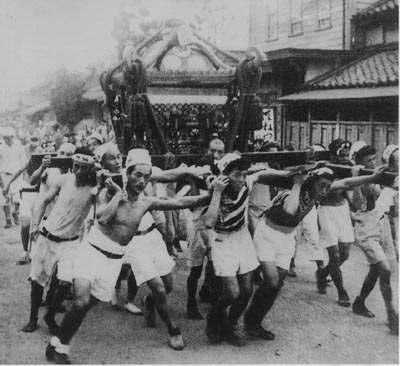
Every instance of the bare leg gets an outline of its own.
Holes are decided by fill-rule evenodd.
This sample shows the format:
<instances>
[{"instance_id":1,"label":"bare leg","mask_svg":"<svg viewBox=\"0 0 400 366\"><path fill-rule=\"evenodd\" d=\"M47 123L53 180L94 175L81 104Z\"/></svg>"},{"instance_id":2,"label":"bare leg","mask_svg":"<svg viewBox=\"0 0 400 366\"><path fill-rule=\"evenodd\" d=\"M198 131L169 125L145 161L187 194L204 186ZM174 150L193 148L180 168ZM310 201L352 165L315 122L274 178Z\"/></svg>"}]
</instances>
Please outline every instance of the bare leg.
<instances>
[{"instance_id":1,"label":"bare leg","mask_svg":"<svg viewBox=\"0 0 400 366\"><path fill-rule=\"evenodd\" d=\"M221 286L219 278L215 274L212 260L208 258L205 270L204 282L199 292L199 295L202 300L214 304L216 301L220 293L220 286Z\"/></svg>"},{"instance_id":2,"label":"bare leg","mask_svg":"<svg viewBox=\"0 0 400 366\"><path fill-rule=\"evenodd\" d=\"M242 275L237 275L237 279L239 287L239 295L231 306L230 309L228 319L232 326L234 326L237 324L238 320L243 313L247 306L251 297L253 288L253 282L252 278L254 273L253 271Z\"/></svg>"},{"instance_id":3,"label":"bare leg","mask_svg":"<svg viewBox=\"0 0 400 366\"><path fill-rule=\"evenodd\" d=\"M216 302L211 309L208 315L207 320L206 333L208 337L213 343L217 343L221 342L222 338L222 333L224 326L228 321L226 311L227 308L234 303L235 300L238 296L237 285L237 281L236 277L219 277L221 285L221 293Z\"/></svg>"},{"instance_id":4,"label":"bare leg","mask_svg":"<svg viewBox=\"0 0 400 366\"><path fill-rule=\"evenodd\" d=\"M342 264L340 254L339 245L332 246L327 248L329 256L329 262L326 268L327 268L337 289L339 298L338 304L342 306L347 307L351 305L348 295L343 285L343 279L341 270L340 265ZM346 257L344 254L344 258Z\"/></svg>"},{"instance_id":5,"label":"bare leg","mask_svg":"<svg viewBox=\"0 0 400 366\"><path fill-rule=\"evenodd\" d=\"M398 315L393 305L393 297L390 282L391 275L390 266L387 260L385 260L378 263L377 264L379 275L379 280L380 288L385 304L387 312L388 322L388 326L392 333L398 335L399 333L399 320Z\"/></svg>"},{"instance_id":6,"label":"bare leg","mask_svg":"<svg viewBox=\"0 0 400 366\"><path fill-rule=\"evenodd\" d=\"M88 279L78 278L73 281L74 295L74 299L72 307L65 315L62 322L57 336L52 337L46 349L46 358L50 361L52 361L57 364L71 364L68 358L69 350L69 345L73 337L79 328L83 320L92 306L96 304L99 301L91 295L91 283Z\"/></svg>"},{"instance_id":7,"label":"bare leg","mask_svg":"<svg viewBox=\"0 0 400 366\"><path fill-rule=\"evenodd\" d=\"M170 331L177 328L177 326L170 316L170 312L168 307L167 296L168 291L170 292L172 289L172 278L171 274L169 274L164 281L159 276L151 280L147 281L147 284L150 289L152 293L149 297L153 300L158 313L160 317L168 328L168 331ZM168 284L165 286L164 282Z\"/></svg>"},{"instance_id":8,"label":"bare leg","mask_svg":"<svg viewBox=\"0 0 400 366\"><path fill-rule=\"evenodd\" d=\"M251 333L253 331L259 333L261 338L272 340L274 336L270 331L270 336L262 331L262 321L273 305L282 287L287 274L287 270L282 269L276 266L274 262L261 262L261 267L263 272L264 280L263 284L256 290L250 305L245 315L245 324L247 331ZM261 336L265 333L265 337Z\"/></svg>"},{"instance_id":9,"label":"bare leg","mask_svg":"<svg viewBox=\"0 0 400 366\"><path fill-rule=\"evenodd\" d=\"M98 300L91 296L91 283L88 279L78 278L73 281L74 297L72 306L68 312L65 315L63 319L58 333L58 337L61 343L65 345L69 344L71 340L79 328L83 320L92 306L99 302Z\"/></svg>"},{"instance_id":10,"label":"bare leg","mask_svg":"<svg viewBox=\"0 0 400 366\"><path fill-rule=\"evenodd\" d=\"M349 257L350 253L350 247L351 243L339 243L339 257L340 259L339 266L342 266L344 262L346 262Z\"/></svg>"},{"instance_id":11,"label":"bare leg","mask_svg":"<svg viewBox=\"0 0 400 366\"><path fill-rule=\"evenodd\" d=\"M30 223L30 218L26 216L22 216L21 219L21 227L20 231L21 239L23 250L23 255L17 262L17 264L21 265L28 264L30 261L28 254L29 239Z\"/></svg>"},{"instance_id":12,"label":"bare leg","mask_svg":"<svg viewBox=\"0 0 400 366\"><path fill-rule=\"evenodd\" d=\"M136 296L138 289L137 283L134 275L132 271L132 269L129 274L127 282L128 292L127 301L129 302L133 302Z\"/></svg>"},{"instance_id":13,"label":"bare leg","mask_svg":"<svg viewBox=\"0 0 400 366\"><path fill-rule=\"evenodd\" d=\"M179 328L171 317L169 307L168 308L167 296L172 290L173 287L172 282L172 275L170 272L167 276L157 277L147 282L147 283L153 294L146 297L146 306L148 303L148 298L150 298L150 301L154 301L155 306L160 317L163 321L167 327L170 338L168 343L170 347L176 350L182 350L184 347L183 339Z\"/></svg>"},{"instance_id":14,"label":"bare leg","mask_svg":"<svg viewBox=\"0 0 400 366\"><path fill-rule=\"evenodd\" d=\"M10 205L8 204L3 207L5 215L6 223L5 228L8 228L12 226L11 216L11 212Z\"/></svg>"},{"instance_id":15,"label":"bare leg","mask_svg":"<svg viewBox=\"0 0 400 366\"><path fill-rule=\"evenodd\" d=\"M188 295L187 304L187 316L189 319L198 320L203 319L203 317L200 313L197 306L196 296L197 290L198 281L201 277L203 266L196 266L191 268L190 273L187 280L187 297Z\"/></svg>"}]
</instances>

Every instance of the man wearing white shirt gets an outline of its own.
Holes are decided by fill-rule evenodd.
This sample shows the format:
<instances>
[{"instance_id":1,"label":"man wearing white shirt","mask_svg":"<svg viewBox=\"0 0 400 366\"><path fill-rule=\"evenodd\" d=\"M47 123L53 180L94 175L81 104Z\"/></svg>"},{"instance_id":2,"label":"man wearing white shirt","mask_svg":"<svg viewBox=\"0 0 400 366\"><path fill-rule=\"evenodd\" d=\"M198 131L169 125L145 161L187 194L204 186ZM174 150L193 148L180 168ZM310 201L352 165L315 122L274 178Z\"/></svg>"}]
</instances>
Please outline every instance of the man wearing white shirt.
<instances>
[{"instance_id":1,"label":"man wearing white shirt","mask_svg":"<svg viewBox=\"0 0 400 366\"><path fill-rule=\"evenodd\" d=\"M0 172L1 186L4 188L7 184L13 175L16 172L26 165L27 159L25 151L22 145L17 141L15 141L15 131L12 127L8 127L3 130L4 145L3 143L0 150ZM15 224L19 225L19 187L22 182L22 177L21 177L11 185L9 194L6 195L6 204L4 205L4 209L6 220L5 228L10 228L12 225L10 203L14 203L14 210L12 214Z\"/></svg>"}]
</instances>

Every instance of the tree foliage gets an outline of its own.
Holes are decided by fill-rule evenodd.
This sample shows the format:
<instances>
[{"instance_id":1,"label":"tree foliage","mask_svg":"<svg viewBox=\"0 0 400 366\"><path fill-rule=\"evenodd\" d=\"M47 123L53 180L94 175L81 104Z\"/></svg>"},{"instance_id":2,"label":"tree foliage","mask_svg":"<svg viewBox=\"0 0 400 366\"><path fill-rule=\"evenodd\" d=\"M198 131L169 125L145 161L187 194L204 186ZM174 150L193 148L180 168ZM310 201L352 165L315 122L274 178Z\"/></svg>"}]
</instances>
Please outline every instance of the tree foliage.
<instances>
[{"instance_id":1,"label":"tree foliage","mask_svg":"<svg viewBox=\"0 0 400 366\"><path fill-rule=\"evenodd\" d=\"M55 114L58 123L71 129L84 117L84 101L83 97L84 89L84 82L81 77L75 74L67 73L69 72L63 70L57 74L54 88L52 92L51 101L51 107Z\"/></svg>"}]
</instances>

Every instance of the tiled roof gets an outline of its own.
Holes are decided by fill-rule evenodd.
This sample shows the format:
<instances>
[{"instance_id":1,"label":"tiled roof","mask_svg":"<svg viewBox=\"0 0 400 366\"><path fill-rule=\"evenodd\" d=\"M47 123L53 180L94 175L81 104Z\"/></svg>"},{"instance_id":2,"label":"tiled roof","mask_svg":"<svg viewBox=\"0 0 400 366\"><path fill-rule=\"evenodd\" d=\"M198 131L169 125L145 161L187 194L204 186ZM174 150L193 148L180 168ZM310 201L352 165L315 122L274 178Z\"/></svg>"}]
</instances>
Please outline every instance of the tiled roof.
<instances>
[{"instance_id":1,"label":"tiled roof","mask_svg":"<svg viewBox=\"0 0 400 366\"><path fill-rule=\"evenodd\" d=\"M372 87L388 85L398 85L398 49L383 50L372 55L367 55L339 68L324 74L310 81L305 84L305 89L331 89L342 88L365 87Z\"/></svg>"},{"instance_id":2,"label":"tiled roof","mask_svg":"<svg viewBox=\"0 0 400 366\"><path fill-rule=\"evenodd\" d=\"M380 0L364 9L354 15L355 18L365 18L365 17L377 15L377 14L392 10L396 10L398 11L399 0Z\"/></svg>"},{"instance_id":3,"label":"tiled roof","mask_svg":"<svg viewBox=\"0 0 400 366\"><path fill-rule=\"evenodd\" d=\"M293 102L316 101L325 101L348 100L385 99L394 97L398 99L399 91L397 86L381 86L383 87L367 88L358 88L336 89L314 90L296 93L279 98L278 101L283 102Z\"/></svg>"}]
</instances>

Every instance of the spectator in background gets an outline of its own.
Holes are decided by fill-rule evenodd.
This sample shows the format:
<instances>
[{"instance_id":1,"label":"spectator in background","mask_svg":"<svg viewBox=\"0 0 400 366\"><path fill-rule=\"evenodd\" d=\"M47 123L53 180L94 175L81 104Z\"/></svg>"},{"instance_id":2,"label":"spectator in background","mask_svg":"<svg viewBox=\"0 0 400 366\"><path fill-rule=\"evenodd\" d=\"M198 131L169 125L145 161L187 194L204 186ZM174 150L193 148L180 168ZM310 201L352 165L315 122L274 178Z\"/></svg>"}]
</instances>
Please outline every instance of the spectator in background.
<instances>
[{"instance_id":1,"label":"spectator in background","mask_svg":"<svg viewBox=\"0 0 400 366\"><path fill-rule=\"evenodd\" d=\"M105 142L104 141L101 135L95 132L87 139L87 143L89 150L91 150L93 152L101 145Z\"/></svg>"},{"instance_id":2,"label":"spectator in background","mask_svg":"<svg viewBox=\"0 0 400 366\"><path fill-rule=\"evenodd\" d=\"M41 149L39 137L37 136L31 136L29 139L29 144L25 147L25 151L27 159L30 159L32 153L40 153L42 149Z\"/></svg>"},{"instance_id":3,"label":"spectator in background","mask_svg":"<svg viewBox=\"0 0 400 366\"><path fill-rule=\"evenodd\" d=\"M27 161L25 150L18 140L15 140L15 130L11 127L3 128L3 135L4 143L0 150L0 175L2 188L6 187L14 173L26 165ZM5 228L9 228L12 226L11 215L11 205L13 204L13 208L12 216L16 225L19 225L19 204L20 200L19 193L19 189L22 182L22 177L21 177L10 186L10 192L5 195L6 203L4 206L4 211L6 219L6 223Z\"/></svg>"},{"instance_id":4,"label":"spectator in background","mask_svg":"<svg viewBox=\"0 0 400 366\"><path fill-rule=\"evenodd\" d=\"M59 125L56 123L52 123L51 127L50 128L50 132L52 136L52 138L55 144L55 148L56 150L59 148L63 141L62 134Z\"/></svg>"}]
</instances>

